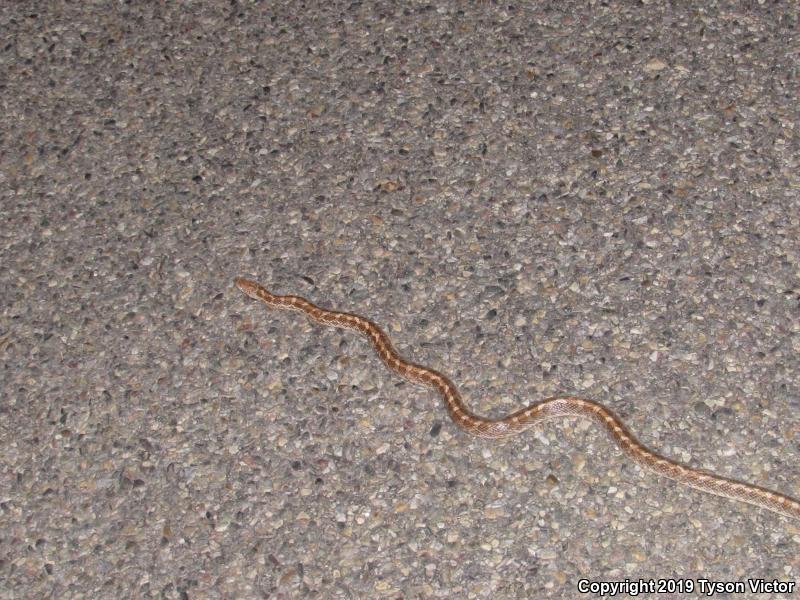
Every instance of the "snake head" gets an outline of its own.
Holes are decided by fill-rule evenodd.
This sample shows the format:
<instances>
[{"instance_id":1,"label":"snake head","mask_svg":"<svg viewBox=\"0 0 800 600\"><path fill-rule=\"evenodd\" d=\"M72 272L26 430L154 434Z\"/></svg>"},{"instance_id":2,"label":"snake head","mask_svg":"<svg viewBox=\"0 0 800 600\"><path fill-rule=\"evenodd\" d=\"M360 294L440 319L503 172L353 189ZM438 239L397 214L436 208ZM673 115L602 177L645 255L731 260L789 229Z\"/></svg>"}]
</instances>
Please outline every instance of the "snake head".
<instances>
[{"instance_id":1,"label":"snake head","mask_svg":"<svg viewBox=\"0 0 800 600\"><path fill-rule=\"evenodd\" d=\"M259 291L261 286L255 282L241 277L234 278L235 285L246 295L255 299L259 299Z\"/></svg>"}]
</instances>

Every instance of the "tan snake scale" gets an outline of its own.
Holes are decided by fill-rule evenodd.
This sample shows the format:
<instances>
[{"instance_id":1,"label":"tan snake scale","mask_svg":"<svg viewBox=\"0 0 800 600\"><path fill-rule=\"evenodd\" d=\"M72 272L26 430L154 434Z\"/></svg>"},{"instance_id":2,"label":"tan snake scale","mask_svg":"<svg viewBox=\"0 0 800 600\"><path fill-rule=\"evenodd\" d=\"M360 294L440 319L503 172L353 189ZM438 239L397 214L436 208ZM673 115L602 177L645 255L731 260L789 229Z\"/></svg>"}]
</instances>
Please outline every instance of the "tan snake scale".
<instances>
[{"instance_id":1,"label":"tan snake scale","mask_svg":"<svg viewBox=\"0 0 800 600\"><path fill-rule=\"evenodd\" d=\"M456 387L449 378L433 369L412 363L404 359L393 347L388 336L372 321L354 314L323 309L301 297L289 295L274 295L256 282L236 277L235 284L245 294L275 308L299 311L321 324L358 331L370 340L378 355L388 368L411 382L433 388L441 395L451 418L460 428L473 435L494 439L514 436L547 419L568 416L588 418L601 425L625 455L645 469L701 491L747 503L796 519L800 519L800 501L775 491L684 465L661 455L644 446L608 408L595 401L571 396L554 397L542 400L502 418L490 419L475 414L466 407Z\"/></svg>"}]
</instances>

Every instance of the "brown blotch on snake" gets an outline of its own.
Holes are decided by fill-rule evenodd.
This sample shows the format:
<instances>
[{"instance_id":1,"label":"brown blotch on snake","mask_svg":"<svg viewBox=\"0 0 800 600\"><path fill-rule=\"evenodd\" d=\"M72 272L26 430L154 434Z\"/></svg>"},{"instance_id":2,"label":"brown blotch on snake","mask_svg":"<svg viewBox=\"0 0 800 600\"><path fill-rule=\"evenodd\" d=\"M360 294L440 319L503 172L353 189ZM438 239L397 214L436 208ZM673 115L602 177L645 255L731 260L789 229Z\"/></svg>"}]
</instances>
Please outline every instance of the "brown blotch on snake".
<instances>
[{"instance_id":1,"label":"brown blotch on snake","mask_svg":"<svg viewBox=\"0 0 800 600\"><path fill-rule=\"evenodd\" d=\"M243 278L235 278L235 284L245 294L274 308L303 312L315 321L328 326L354 330L364 334L373 345L378 355L387 367L412 383L423 385L437 390L442 397L452 421L466 432L480 437L496 439L514 436L545 420L559 417L576 416L590 419L604 428L609 436L626 456L647 470L698 490L750 504L796 519L800 519L800 501L775 491L691 467L665 457L644 446L610 410L596 401L569 396L554 397L541 400L502 418L492 419L476 415L468 409L452 381L436 370L406 361L393 347L389 338L378 325L359 315L323 309L298 296L284 296L274 295L257 283Z\"/></svg>"}]
</instances>

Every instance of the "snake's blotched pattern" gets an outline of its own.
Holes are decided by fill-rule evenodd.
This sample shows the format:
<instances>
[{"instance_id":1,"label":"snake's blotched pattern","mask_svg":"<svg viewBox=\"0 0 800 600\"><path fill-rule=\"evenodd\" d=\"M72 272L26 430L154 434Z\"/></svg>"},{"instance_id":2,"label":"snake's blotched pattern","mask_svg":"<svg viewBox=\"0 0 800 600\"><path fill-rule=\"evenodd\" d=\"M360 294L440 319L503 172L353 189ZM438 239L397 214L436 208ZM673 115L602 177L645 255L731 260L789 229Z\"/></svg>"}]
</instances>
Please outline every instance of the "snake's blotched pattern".
<instances>
[{"instance_id":1,"label":"snake's blotched pattern","mask_svg":"<svg viewBox=\"0 0 800 600\"><path fill-rule=\"evenodd\" d=\"M412 363L404 359L393 347L389 338L378 325L359 315L323 309L301 297L288 295L274 295L256 282L236 277L235 284L245 294L275 308L300 311L321 324L358 331L367 337L387 367L409 381L435 389L439 392L454 423L467 432L480 437L496 439L514 436L545 420L565 416L576 416L590 419L602 426L625 455L645 469L701 491L754 505L796 519L800 519L800 502L796 499L768 489L684 465L654 452L642 444L609 409L597 402L572 396L553 397L536 402L525 408L499 419L490 419L476 415L466 407L455 385L444 375L433 369Z\"/></svg>"}]
</instances>

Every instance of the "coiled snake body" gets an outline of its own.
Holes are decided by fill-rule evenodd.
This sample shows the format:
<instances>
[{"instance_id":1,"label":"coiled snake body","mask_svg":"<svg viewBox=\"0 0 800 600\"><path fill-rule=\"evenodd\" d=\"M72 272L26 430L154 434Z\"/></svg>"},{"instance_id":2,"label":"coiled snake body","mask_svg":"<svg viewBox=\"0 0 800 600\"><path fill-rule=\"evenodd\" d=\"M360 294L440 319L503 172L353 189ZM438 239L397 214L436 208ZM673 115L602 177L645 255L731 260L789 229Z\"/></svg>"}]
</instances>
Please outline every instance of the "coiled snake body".
<instances>
[{"instance_id":1,"label":"coiled snake body","mask_svg":"<svg viewBox=\"0 0 800 600\"><path fill-rule=\"evenodd\" d=\"M754 505L796 519L800 519L800 501L786 495L761 487L688 466L662 456L643 445L607 407L595 401L571 396L553 397L536 402L525 408L499 419L490 419L475 414L466 407L456 387L450 379L436 370L409 362L394 349L389 338L378 325L359 315L323 309L301 297L288 295L274 295L257 283L243 278L235 278L235 284L245 294L275 308L300 311L321 324L358 331L368 338L381 359L387 367L409 381L436 389L441 396L453 422L466 432L479 437L496 439L514 436L545 420L565 416L576 416L590 419L602 426L625 455L645 469L701 491Z\"/></svg>"}]
</instances>

